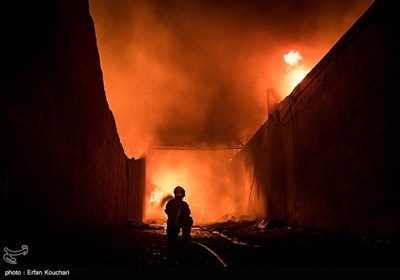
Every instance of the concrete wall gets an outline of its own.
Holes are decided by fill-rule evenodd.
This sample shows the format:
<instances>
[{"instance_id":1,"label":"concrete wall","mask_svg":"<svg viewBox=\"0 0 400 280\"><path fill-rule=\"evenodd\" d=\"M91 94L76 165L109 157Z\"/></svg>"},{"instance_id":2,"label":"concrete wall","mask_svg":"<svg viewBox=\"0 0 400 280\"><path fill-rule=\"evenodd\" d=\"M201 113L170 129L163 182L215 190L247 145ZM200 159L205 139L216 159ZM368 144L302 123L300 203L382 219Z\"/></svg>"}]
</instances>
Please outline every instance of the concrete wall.
<instances>
[{"instance_id":1,"label":"concrete wall","mask_svg":"<svg viewBox=\"0 0 400 280\"><path fill-rule=\"evenodd\" d=\"M248 167L253 170L264 170L256 176L256 186L264 193L267 206L266 216L271 219L279 219L306 227L369 235L395 235L400 233L399 146L399 96L400 80L399 76L400 24L393 1L375 1L370 8L338 42L292 93L278 105L278 113L259 129L254 138L263 137L262 141L251 140L246 148L241 153L247 153L251 150L258 150L259 157ZM283 174L284 182L279 178Z\"/></svg>"},{"instance_id":2,"label":"concrete wall","mask_svg":"<svg viewBox=\"0 0 400 280\"><path fill-rule=\"evenodd\" d=\"M136 160L128 160L127 168L128 184L128 190L127 197L128 201L127 216L127 221L130 222L139 223L143 221L144 215L144 203L146 180L146 160L144 158Z\"/></svg>"},{"instance_id":3,"label":"concrete wall","mask_svg":"<svg viewBox=\"0 0 400 280\"><path fill-rule=\"evenodd\" d=\"M87 1L63 0L65 1L8 1L1 4L1 20L0 25L2 37L1 52L2 56L2 70L0 88L1 151L0 180L3 224L11 228L37 229L42 227L62 230L74 228L86 228L121 225L126 223L128 207L131 211L139 209L128 204L128 190L137 188L135 178L140 172L135 169L145 167L132 163L125 155L118 136L114 119L107 103L103 83L93 21L90 15ZM129 179L128 173L135 177Z\"/></svg>"}]
</instances>

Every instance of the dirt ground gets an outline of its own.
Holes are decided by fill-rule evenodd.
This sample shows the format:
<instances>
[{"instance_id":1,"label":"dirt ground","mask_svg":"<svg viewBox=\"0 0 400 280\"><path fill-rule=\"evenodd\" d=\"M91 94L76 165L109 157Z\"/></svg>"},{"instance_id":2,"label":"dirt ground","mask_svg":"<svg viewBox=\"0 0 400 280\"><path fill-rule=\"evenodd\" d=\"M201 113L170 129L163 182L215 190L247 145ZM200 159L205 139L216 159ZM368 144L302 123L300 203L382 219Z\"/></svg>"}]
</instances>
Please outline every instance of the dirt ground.
<instances>
[{"instance_id":1,"label":"dirt ground","mask_svg":"<svg viewBox=\"0 0 400 280\"><path fill-rule=\"evenodd\" d=\"M158 278L168 276L185 279L214 277L231 279L262 275L267 278L294 279L304 278L333 279L342 278L367 279L400 278L400 248L398 240L378 239L307 230L273 221L246 221L229 220L219 223L204 225L195 225L192 230L192 242L179 241L172 245L166 241L165 225L157 224L131 224L125 228L88 233L70 234L62 237L46 236L31 238L27 237L17 240L9 236L4 242L11 249L26 244L30 247L27 256L18 256L18 265L9 265L3 261L3 277L7 271L14 269L26 274L31 270L42 271L48 269L69 271L67 278L122 278L136 276L143 278ZM22 278L24 274L19 276L7 276L7 280L13 277ZM24 276L30 280L33 276ZM211 252L198 243L206 246Z\"/></svg>"}]
</instances>

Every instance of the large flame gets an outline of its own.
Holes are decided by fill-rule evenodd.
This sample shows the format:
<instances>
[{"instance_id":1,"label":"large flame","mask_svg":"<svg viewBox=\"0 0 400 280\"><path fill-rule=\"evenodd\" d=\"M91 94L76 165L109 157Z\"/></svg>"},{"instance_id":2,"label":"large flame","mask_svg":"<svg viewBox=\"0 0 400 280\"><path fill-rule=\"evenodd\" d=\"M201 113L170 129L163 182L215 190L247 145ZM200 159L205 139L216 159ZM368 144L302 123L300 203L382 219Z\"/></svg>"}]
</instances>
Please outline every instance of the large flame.
<instances>
[{"instance_id":1,"label":"large flame","mask_svg":"<svg viewBox=\"0 0 400 280\"><path fill-rule=\"evenodd\" d=\"M301 63L303 59L299 51L295 51L291 50L286 54L284 56L284 60L287 64L287 68L285 78L288 84L288 90L289 90L288 94L290 94L297 85L302 81L309 71L309 70L306 69L305 65Z\"/></svg>"}]
</instances>

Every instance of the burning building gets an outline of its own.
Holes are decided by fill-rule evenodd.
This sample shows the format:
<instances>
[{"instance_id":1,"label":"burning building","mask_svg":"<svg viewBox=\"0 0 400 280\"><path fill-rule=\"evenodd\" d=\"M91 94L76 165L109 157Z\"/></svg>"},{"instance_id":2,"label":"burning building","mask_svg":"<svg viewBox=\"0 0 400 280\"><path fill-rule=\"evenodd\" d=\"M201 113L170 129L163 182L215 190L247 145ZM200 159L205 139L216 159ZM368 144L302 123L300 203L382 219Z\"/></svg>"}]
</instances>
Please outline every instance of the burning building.
<instances>
[{"instance_id":1,"label":"burning building","mask_svg":"<svg viewBox=\"0 0 400 280\"><path fill-rule=\"evenodd\" d=\"M235 159L240 167L242 164L250 175L244 183L251 186L251 196L263 201L261 204L254 203L250 208L261 215L265 215L270 219L276 219L307 227L355 234L396 236L399 232L399 209L400 193L398 188L399 180L399 128L396 120L399 113L399 74L397 70L399 62L400 22L392 1L376 1L342 37L294 90L283 101L276 105L274 113L261 127Z\"/></svg>"},{"instance_id":2,"label":"burning building","mask_svg":"<svg viewBox=\"0 0 400 280\"><path fill-rule=\"evenodd\" d=\"M145 84L156 95L158 103L143 93L144 107L140 107L137 102L126 111L140 112L144 120L136 127L120 126L119 132L106 98L94 24L86 1L24 1L14 5L9 2L5 11L15 17L2 17L2 30L7 39L2 45L5 75L1 84L1 122L5 132L1 141L1 173L2 217L5 224L33 229L39 224L62 229L71 228L123 226L128 220L142 221L142 217L163 219L163 204L176 184L187 187L187 199L195 213L195 222L217 221L223 214L244 215L281 220L298 225L353 233L393 235L398 233L399 195L397 188L398 177L399 139L397 125L398 75L399 24L392 1L376 1L283 101L279 102L273 90L268 91L268 119L265 123L266 107L265 84L260 83L248 90L242 81L263 72L258 68L254 71L253 62L260 59L259 50L255 47L250 52L244 48L232 54L250 57L249 61L233 64L234 59L223 60L221 64L208 64L202 70L192 66L205 58L190 55L179 67L166 55L177 46L189 52L193 46L205 49L207 56L216 61L232 46L219 39L223 32L234 30L230 24L210 33L219 44L205 46L193 36L181 38L179 34L164 32L162 24L154 23L154 34L171 38L178 37L192 43L184 47L173 41L161 46L154 44L145 46L142 50L161 48L166 53L135 53L141 67L150 68L154 74ZM134 141L155 144L193 145L199 149L149 149L144 159L142 150L120 138L132 131ZM203 153L205 149L251 134L260 125L260 129L243 145ZM161 64L152 64L154 57L178 68L173 77L177 83L169 90L169 71ZM293 58L299 59L301 54L284 49L289 65L293 67ZM188 18L186 13L174 30L183 31ZM256 97L244 93L262 88L263 94ZM198 35L212 29L208 24L197 29ZM121 97L117 107L125 107L128 102ZM152 135L145 134L148 125L156 132ZM211 13L210 21L216 22L221 18ZM200 70L207 74L208 80L201 79ZM114 50L114 55L121 56L126 52ZM254 32L249 38L258 38L260 33ZM124 87L125 83L115 83L113 87ZM218 93L218 97L204 94L208 92ZM155 83L154 77L160 78L162 83ZM246 33L235 23L236 30ZM145 13L161 11L144 9ZM234 89L226 86L233 81ZM125 117L115 113L116 119Z\"/></svg>"}]
</instances>

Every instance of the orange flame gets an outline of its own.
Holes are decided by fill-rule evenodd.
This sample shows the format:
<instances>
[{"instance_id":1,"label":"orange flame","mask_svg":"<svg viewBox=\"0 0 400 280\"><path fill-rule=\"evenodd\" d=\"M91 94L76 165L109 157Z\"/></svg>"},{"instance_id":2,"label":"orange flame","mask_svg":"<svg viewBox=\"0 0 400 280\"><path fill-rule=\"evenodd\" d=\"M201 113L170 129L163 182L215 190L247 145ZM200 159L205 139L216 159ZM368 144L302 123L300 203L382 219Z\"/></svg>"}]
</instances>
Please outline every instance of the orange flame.
<instances>
[{"instance_id":1,"label":"orange flame","mask_svg":"<svg viewBox=\"0 0 400 280\"><path fill-rule=\"evenodd\" d=\"M151 192L149 201L150 203L154 203L157 199L158 195L157 196L157 192L153 192L155 191Z\"/></svg>"},{"instance_id":2,"label":"orange flame","mask_svg":"<svg viewBox=\"0 0 400 280\"><path fill-rule=\"evenodd\" d=\"M287 72L285 78L288 83L289 93L292 92L295 87L302 81L309 71L305 67L305 65L300 63L303 59L303 58L298 51L294 51L292 50L290 51L284 55L284 60L288 65Z\"/></svg>"},{"instance_id":3,"label":"orange flame","mask_svg":"<svg viewBox=\"0 0 400 280\"><path fill-rule=\"evenodd\" d=\"M299 61L301 61L303 59L299 52L298 51L294 52L292 49L290 52L284 55L284 58L285 62L291 66L295 66L298 65Z\"/></svg>"}]
</instances>

